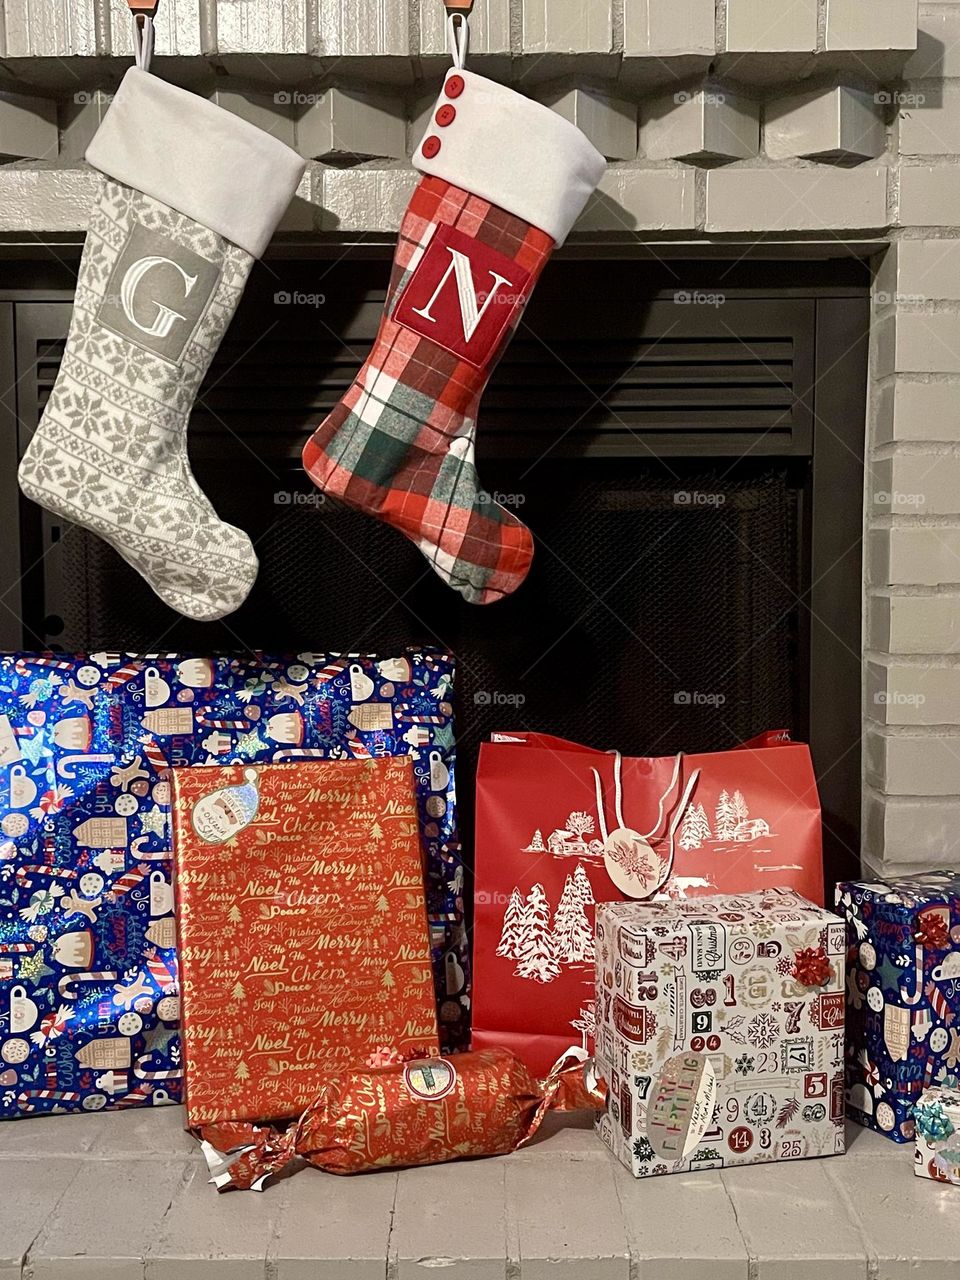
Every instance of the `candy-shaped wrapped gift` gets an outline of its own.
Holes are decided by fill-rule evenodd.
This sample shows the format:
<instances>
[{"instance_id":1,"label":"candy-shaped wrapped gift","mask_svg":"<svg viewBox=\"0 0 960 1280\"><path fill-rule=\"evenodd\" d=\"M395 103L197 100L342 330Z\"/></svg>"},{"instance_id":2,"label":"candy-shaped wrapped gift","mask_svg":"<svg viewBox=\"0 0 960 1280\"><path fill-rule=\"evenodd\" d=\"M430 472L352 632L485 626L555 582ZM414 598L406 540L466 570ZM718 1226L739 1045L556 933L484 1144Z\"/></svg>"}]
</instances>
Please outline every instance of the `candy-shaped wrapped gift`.
<instances>
[{"instance_id":1,"label":"candy-shaped wrapped gift","mask_svg":"<svg viewBox=\"0 0 960 1280\"><path fill-rule=\"evenodd\" d=\"M246 657L19 654L0 656L0 1118L179 1101L182 1095L179 981L172 882L169 769L208 764L283 763L315 758L355 760L403 755L412 764L444 1049L464 1048L468 1041L468 960L462 912L462 872L456 822L452 688L455 667L447 654L412 649L396 656L375 657L307 653L287 658L256 655Z\"/></svg>"},{"instance_id":2,"label":"candy-shaped wrapped gift","mask_svg":"<svg viewBox=\"0 0 960 1280\"><path fill-rule=\"evenodd\" d=\"M297 1162L306 1161L329 1173L348 1174L504 1154L528 1143L535 1135L548 1111L597 1110L603 1103L603 1088L590 1083L585 1075L583 1050L575 1049L558 1062L545 1080L537 1081L526 1066L507 1049L495 1048L442 1059L417 1060L372 1068L352 1067L331 1074L320 1083L316 1096L297 1123L284 1130L254 1125L214 1125L203 1130L203 1149L218 1189L262 1189L269 1179Z\"/></svg>"}]
</instances>

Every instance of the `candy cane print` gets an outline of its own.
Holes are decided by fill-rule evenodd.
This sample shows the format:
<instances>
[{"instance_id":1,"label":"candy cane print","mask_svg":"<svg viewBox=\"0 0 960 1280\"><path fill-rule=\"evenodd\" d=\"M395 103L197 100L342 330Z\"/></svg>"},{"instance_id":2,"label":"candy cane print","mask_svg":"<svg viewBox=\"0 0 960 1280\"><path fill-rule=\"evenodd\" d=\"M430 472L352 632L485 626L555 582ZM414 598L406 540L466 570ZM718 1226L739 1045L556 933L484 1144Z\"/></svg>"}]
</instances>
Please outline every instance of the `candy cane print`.
<instances>
[{"instance_id":1,"label":"candy cane print","mask_svg":"<svg viewBox=\"0 0 960 1280\"><path fill-rule=\"evenodd\" d=\"M81 1097L80 1092L48 1089L22 1091L18 1096L18 1104L24 1112L30 1113L41 1109L40 1104L51 1100L57 1103L76 1103Z\"/></svg>"},{"instance_id":2,"label":"candy cane print","mask_svg":"<svg viewBox=\"0 0 960 1280\"><path fill-rule=\"evenodd\" d=\"M207 728L219 730L230 730L245 731L249 729L251 723L245 719L220 719L212 718L201 709L197 714L197 720L199 724Z\"/></svg>"},{"instance_id":3,"label":"candy cane print","mask_svg":"<svg viewBox=\"0 0 960 1280\"><path fill-rule=\"evenodd\" d=\"M140 740L144 748L144 754L155 771L159 772L168 768L169 763L154 737L145 734Z\"/></svg>"},{"instance_id":4,"label":"candy cane print","mask_svg":"<svg viewBox=\"0 0 960 1280\"><path fill-rule=\"evenodd\" d=\"M118 1108L123 1108L140 1105L149 1099L153 1091L153 1087L146 1083L142 1083L123 1097L119 1098L114 1105Z\"/></svg>"},{"instance_id":5,"label":"candy cane print","mask_svg":"<svg viewBox=\"0 0 960 1280\"><path fill-rule=\"evenodd\" d=\"M916 946L915 951L915 991L913 995L909 995L904 985L900 985L900 995L903 1002L909 1006L917 1005L923 995L923 972L924 950L922 946Z\"/></svg>"},{"instance_id":6,"label":"candy cane print","mask_svg":"<svg viewBox=\"0 0 960 1280\"><path fill-rule=\"evenodd\" d=\"M136 1059L133 1069L134 1075L140 1080L153 1082L180 1079L182 1075L181 1069L174 1069L162 1071L155 1071L147 1070L142 1066L148 1055L144 1054Z\"/></svg>"},{"instance_id":7,"label":"candy cane print","mask_svg":"<svg viewBox=\"0 0 960 1280\"><path fill-rule=\"evenodd\" d=\"M41 875L69 879L76 879L78 874L77 869L44 864L28 864L17 868L16 877L21 882L31 876Z\"/></svg>"},{"instance_id":8,"label":"candy cane print","mask_svg":"<svg viewBox=\"0 0 960 1280\"><path fill-rule=\"evenodd\" d=\"M73 988L76 984L87 983L115 982L119 974L115 971L87 971L81 973L63 974L58 981L58 991L61 998L72 1001L77 1000L78 994Z\"/></svg>"},{"instance_id":9,"label":"candy cane print","mask_svg":"<svg viewBox=\"0 0 960 1280\"><path fill-rule=\"evenodd\" d=\"M946 1026L951 1026L955 1019L955 1013L951 1008L946 998L934 982L930 981L925 986L924 993L933 1011Z\"/></svg>"},{"instance_id":10,"label":"candy cane print","mask_svg":"<svg viewBox=\"0 0 960 1280\"><path fill-rule=\"evenodd\" d=\"M348 664L346 660L332 662L326 665L315 674L314 679L317 683L325 683L334 678L345 670ZM303 659L313 658L316 655L302 655Z\"/></svg>"},{"instance_id":11,"label":"candy cane print","mask_svg":"<svg viewBox=\"0 0 960 1280\"><path fill-rule=\"evenodd\" d=\"M20 955L32 953L36 948L36 943L0 943L0 954L10 955L15 954Z\"/></svg>"},{"instance_id":12,"label":"candy cane print","mask_svg":"<svg viewBox=\"0 0 960 1280\"><path fill-rule=\"evenodd\" d=\"M115 756L108 754L93 754L91 755L74 755L61 758L57 763L57 771L60 777L72 780L76 778L76 765L81 764L116 764Z\"/></svg>"},{"instance_id":13,"label":"candy cane print","mask_svg":"<svg viewBox=\"0 0 960 1280\"><path fill-rule=\"evenodd\" d=\"M176 975L162 959L154 949L150 948L144 952L147 962L147 969L160 989L165 994L169 994L171 989L176 986Z\"/></svg>"},{"instance_id":14,"label":"candy cane print","mask_svg":"<svg viewBox=\"0 0 960 1280\"><path fill-rule=\"evenodd\" d=\"M346 745L353 759L358 760L367 760L373 758L371 751L367 748L366 744L359 738L350 738L346 740Z\"/></svg>"},{"instance_id":15,"label":"candy cane print","mask_svg":"<svg viewBox=\"0 0 960 1280\"><path fill-rule=\"evenodd\" d=\"M111 892L116 896L122 896L139 885L149 872L149 868L144 865L138 865L116 880L111 887Z\"/></svg>"},{"instance_id":16,"label":"candy cane print","mask_svg":"<svg viewBox=\"0 0 960 1280\"><path fill-rule=\"evenodd\" d=\"M146 862L168 862L172 857L172 850L147 851L141 847L149 840L149 836L140 836L132 841L130 847L131 855L139 861Z\"/></svg>"},{"instance_id":17,"label":"candy cane print","mask_svg":"<svg viewBox=\"0 0 960 1280\"><path fill-rule=\"evenodd\" d=\"M409 710L409 704L400 704L398 715L398 720L402 723L414 725L441 725L445 723L444 717L437 715L415 713Z\"/></svg>"},{"instance_id":18,"label":"candy cane print","mask_svg":"<svg viewBox=\"0 0 960 1280\"><path fill-rule=\"evenodd\" d=\"M270 759L274 762L279 762L293 759L316 758L326 758L327 754L323 749L314 748L310 749L294 749L287 748L275 751Z\"/></svg>"},{"instance_id":19,"label":"candy cane print","mask_svg":"<svg viewBox=\"0 0 960 1280\"><path fill-rule=\"evenodd\" d=\"M104 687L111 689L115 689L123 685L128 683L140 673L140 665L137 663L128 663L110 675L104 683Z\"/></svg>"},{"instance_id":20,"label":"candy cane print","mask_svg":"<svg viewBox=\"0 0 960 1280\"><path fill-rule=\"evenodd\" d=\"M29 675L31 669L36 667L57 670L71 670L74 664L70 661L49 657L32 657L28 659L21 657L14 662L14 670L21 676Z\"/></svg>"}]
</instances>

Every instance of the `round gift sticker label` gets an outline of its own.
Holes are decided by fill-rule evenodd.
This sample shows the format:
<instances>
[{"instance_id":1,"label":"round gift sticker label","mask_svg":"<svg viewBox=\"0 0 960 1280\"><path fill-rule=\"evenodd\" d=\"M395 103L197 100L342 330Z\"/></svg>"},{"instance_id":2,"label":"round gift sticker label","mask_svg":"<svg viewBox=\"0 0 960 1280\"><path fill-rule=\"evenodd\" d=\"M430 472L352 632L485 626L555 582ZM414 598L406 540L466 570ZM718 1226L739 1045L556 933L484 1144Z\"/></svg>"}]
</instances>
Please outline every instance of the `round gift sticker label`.
<instances>
[{"instance_id":1,"label":"round gift sticker label","mask_svg":"<svg viewBox=\"0 0 960 1280\"><path fill-rule=\"evenodd\" d=\"M605 870L615 885L625 896L636 899L649 897L661 889L667 878L666 868L647 840L637 832L628 828L619 828L608 835L603 848Z\"/></svg>"},{"instance_id":2,"label":"round gift sticker label","mask_svg":"<svg viewBox=\"0 0 960 1280\"><path fill-rule=\"evenodd\" d=\"M410 1094L419 1100L432 1101L441 1099L450 1094L456 1085L457 1074L453 1064L444 1059L428 1059L408 1063L404 1070L404 1082Z\"/></svg>"},{"instance_id":3,"label":"round gift sticker label","mask_svg":"<svg viewBox=\"0 0 960 1280\"><path fill-rule=\"evenodd\" d=\"M671 1160L679 1160L690 1156L700 1142L711 1121L717 1097L718 1083L709 1059L703 1054L688 1052L671 1057L663 1066L652 1090L648 1111L647 1130L649 1141L657 1154Z\"/></svg>"}]
</instances>

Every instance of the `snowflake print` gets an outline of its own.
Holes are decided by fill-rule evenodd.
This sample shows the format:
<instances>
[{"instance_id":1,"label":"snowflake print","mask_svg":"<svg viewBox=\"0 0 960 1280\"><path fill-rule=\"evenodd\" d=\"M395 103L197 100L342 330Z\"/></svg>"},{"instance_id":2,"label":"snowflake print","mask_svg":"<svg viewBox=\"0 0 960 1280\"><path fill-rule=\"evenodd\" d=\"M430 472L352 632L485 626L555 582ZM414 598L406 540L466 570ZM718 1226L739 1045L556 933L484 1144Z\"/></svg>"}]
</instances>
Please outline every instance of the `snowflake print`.
<instances>
[{"instance_id":1,"label":"snowflake print","mask_svg":"<svg viewBox=\"0 0 960 1280\"><path fill-rule=\"evenodd\" d=\"M755 1059L751 1056L745 1054L736 1060L736 1072L742 1075L746 1076L753 1070Z\"/></svg>"},{"instance_id":2,"label":"snowflake print","mask_svg":"<svg viewBox=\"0 0 960 1280\"><path fill-rule=\"evenodd\" d=\"M776 969L778 974L782 976L788 976L792 973L793 963L792 957L787 956L782 956L777 962Z\"/></svg>"},{"instance_id":3,"label":"snowflake print","mask_svg":"<svg viewBox=\"0 0 960 1280\"><path fill-rule=\"evenodd\" d=\"M634 1070L640 1072L648 1072L652 1069L653 1063L653 1055L648 1051L644 1049L638 1049L631 1055L631 1063Z\"/></svg>"},{"instance_id":4,"label":"snowflake print","mask_svg":"<svg viewBox=\"0 0 960 1280\"><path fill-rule=\"evenodd\" d=\"M762 920L753 922L752 931L755 936L764 939L771 937L775 931L776 927L772 921L768 920Z\"/></svg>"},{"instance_id":5,"label":"snowflake print","mask_svg":"<svg viewBox=\"0 0 960 1280\"><path fill-rule=\"evenodd\" d=\"M771 1010L774 1012L781 1012L783 1007L781 1002L776 1001L771 1003Z\"/></svg>"},{"instance_id":6,"label":"snowflake print","mask_svg":"<svg viewBox=\"0 0 960 1280\"><path fill-rule=\"evenodd\" d=\"M748 1038L751 1044L761 1049L767 1049L777 1041L780 1033L779 1026L776 1019L770 1013L762 1013L755 1016L749 1023Z\"/></svg>"},{"instance_id":7,"label":"snowflake print","mask_svg":"<svg viewBox=\"0 0 960 1280\"><path fill-rule=\"evenodd\" d=\"M636 1159L644 1161L649 1161L654 1157L655 1153L653 1147L647 1138L638 1138L633 1145L633 1153Z\"/></svg>"}]
</instances>

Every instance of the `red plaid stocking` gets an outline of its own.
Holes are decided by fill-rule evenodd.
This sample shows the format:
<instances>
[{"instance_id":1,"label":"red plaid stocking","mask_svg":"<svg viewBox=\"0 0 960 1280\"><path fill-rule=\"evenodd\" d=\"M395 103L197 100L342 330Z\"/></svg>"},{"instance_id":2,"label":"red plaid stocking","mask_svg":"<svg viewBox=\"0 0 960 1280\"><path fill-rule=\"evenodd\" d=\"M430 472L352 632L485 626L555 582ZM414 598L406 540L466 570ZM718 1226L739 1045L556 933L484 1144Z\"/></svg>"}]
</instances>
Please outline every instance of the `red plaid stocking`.
<instances>
[{"instance_id":1,"label":"red plaid stocking","mask_svg":"<svg viewBox=\"0 0 960 1280\"><path fill-rule=\"evenodd\" d=\"M393 525L414 541L443 579L472 603L489 604L514 591L525 578L533 557L533 539L525 526L481 489L474 463L475 420L483 390L555 245L562 241L602 174L603 160L580 131L548 109L479 76L458 69L449 73L429 130L413 160L423 174L402 222L387 303L373 350L347 394L304 447L306 471L322 490Z\"/></svg>"}]
</instances>

